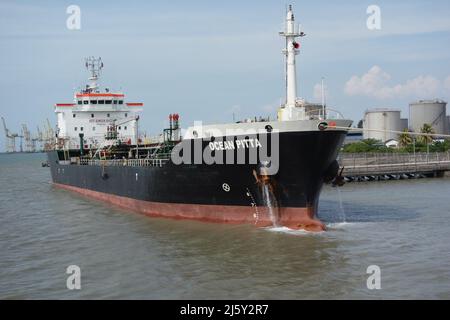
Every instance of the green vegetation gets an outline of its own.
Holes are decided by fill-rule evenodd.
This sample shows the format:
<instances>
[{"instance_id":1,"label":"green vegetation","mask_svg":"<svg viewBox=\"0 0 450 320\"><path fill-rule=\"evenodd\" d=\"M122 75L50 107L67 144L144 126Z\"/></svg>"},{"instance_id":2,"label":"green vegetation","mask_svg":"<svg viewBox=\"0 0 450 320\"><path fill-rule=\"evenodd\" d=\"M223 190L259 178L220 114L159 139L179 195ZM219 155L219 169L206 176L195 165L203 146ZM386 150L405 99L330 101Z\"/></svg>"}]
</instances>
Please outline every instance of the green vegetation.
<instances>
[{"instance_id":1,"label":"green vegetation","mask_svg":"<svg viewBox=\"0 0 450 320\"><path fill-rule=\"evenodd\" d=\"M406 128L402 133L398 135L399 148L388 147L381 141L373 139L368 139L353 143L348 144L343 147L342 151L348 153L405 153L424 152L422 153L431 152L429 153L438 152L446 152L450 150L450 139L442 140L438 140L434 141L432 136L435 132L431 124L424 124L420 131L421 135L412 135Z\"/></svg>"},{"instance_id":2,"label":"green vegetation","mask_svg":"<svg viewBox=\"0 0 450 320\"><path fill-rule=\"evenodd\" d=\"M348 144L343 147L343 152L352 153L366 153L381 152L379 153L393 152L393 149L385 146L381 141L373 139L366 139L364 140Z\"/></svg>"},{"instance_id":3,"label":"green vegetation","mask_svg":"<svg viewBox=\"0 0 450 320\"><path fill-rule=\"evenodd\" d=\"M404 129L403 133L399 135L399 143L400 147L406 147L409 145L413 143L413 139L409 133L410 132L406 129Z\"/></svg>"},{"instance_id":4,"label":"green vegetation","mask_svg":"<svg viewBox=\"0 0 450 320\"><path fill-rule=\"evenodd\" d=\"M346 153L414 153L414 146L416 152L422 152L426 153L428 148L429 152L446 152L450 150L450 140L437 141L429 143L428 147L427 146L426 139L421 139L423 136L416 137L416 139L406 132L399 135L399 148L393 148L387 147L380 141L373 139L368 139L348 144L343 147L342 151ZM424 137L430 138L428 135Z\"/></svg>"},{"instance_id":5,"label":"green vegetation","mask_svg":"<svg viewBox=\"0 0 450 320\"><path fill-rule=\"evenodd\" d=\"M424 124L422 128L421 129L421 133L426 134L433 134L435 133L434 130L430 124ZM431 136L427 135L422 135L424 136L419 136L418 141L419 141L425 144L430 144L433 142L433 138Z\"/></svg>"}]
</instances>

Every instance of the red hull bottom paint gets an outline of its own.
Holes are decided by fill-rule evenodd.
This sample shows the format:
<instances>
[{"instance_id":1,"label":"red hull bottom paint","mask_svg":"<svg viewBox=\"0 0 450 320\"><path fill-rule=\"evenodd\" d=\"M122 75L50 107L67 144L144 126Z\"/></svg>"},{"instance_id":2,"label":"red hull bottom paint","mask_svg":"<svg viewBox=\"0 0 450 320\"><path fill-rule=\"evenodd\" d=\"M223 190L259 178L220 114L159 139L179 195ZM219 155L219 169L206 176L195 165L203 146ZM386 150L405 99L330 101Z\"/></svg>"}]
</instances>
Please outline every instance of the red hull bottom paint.
<instances>
[{"instance_id":1,"label":"red hull bottom paint","mask_svg":"<svg viewBox=\"0 0 450 320\"><path fill-rule=\"evenodd\" d=\"M268 208L261 207L222 205L185 204L175 203L163 203L140 200L125 197L57 183L53 184L64 189L76 192L91 198L103 201L114 205L150 216L157 217L166 217L176 219L188 219L211 222L237 224L253 224L259 227L267 227L273 225ZM310 207L304 208L278 208L278 224L293 229L317 232L326 230L324 224L315 218L314 208Z\"/></svg>"}]
</instances>

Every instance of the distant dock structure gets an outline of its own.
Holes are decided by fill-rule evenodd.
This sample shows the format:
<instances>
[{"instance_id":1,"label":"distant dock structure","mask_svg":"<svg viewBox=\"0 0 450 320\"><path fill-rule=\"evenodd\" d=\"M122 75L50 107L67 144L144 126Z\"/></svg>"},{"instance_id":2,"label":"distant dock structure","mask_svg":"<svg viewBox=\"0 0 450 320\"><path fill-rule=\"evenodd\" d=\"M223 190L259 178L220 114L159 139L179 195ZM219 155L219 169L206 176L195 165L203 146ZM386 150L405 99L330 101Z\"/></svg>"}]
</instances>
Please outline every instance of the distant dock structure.
<instances>
[{"instance_id":1,"label":"distant dock structure","mask_svg":"<svg viewBox=\"0 0 450 320\"><path fill-rule=\"evenodd\" d=\"M42 152L53 148L55 138L54 137L54 131L48 119L44 126L44 131L41 131L38 125L36 134L33 134L28 128L26 124L22 124L20 133L14 133L11 129L7 127L4 117L1 117L4 132L5 142L5 153L27 153Z\"/></svg>"},{"instance_id":2,"label":"distant dock structure","mask_svg":"<svg viewBox=\"0 0 450 320\"><path fill-rule=\"evenodd\" d=\"M446 172L450 171L450 151L443 153L419 153L413 154L389 153L383 154L379 153L355 154L344 153L339 156L338 160L342 171L342 175L347 182L376 181L410 179L430 177L443 177Z\"/></svg>"}]
</instances>

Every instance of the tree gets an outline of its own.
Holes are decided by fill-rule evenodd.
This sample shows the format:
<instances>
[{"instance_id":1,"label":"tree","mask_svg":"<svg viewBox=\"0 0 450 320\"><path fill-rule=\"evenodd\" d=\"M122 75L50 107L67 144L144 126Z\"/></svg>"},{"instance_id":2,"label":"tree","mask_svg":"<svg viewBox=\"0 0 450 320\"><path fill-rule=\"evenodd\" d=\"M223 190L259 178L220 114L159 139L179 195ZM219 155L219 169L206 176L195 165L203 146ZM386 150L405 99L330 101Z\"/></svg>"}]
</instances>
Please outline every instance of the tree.
<instances>
[{"instance_id":1,"label":"tree","mask_svg":"<svg viewBox=\"0 0 450 320\"><path fill-rule=\"evenodd\" d=\"M421 129L421 133L425 135L423 135L419 136L419 140L423 143L426 144L430 144L432 141L433 143L433 137L428 135L429 134L433 134L435 133L434 130L430 124L424 124Z\"/></svg>"},{"instance_id":2,"label":"tree","mask_svg":"<svg viewBox=\"0 0 450 320\"><path fill-rule=\"evenodd\" d=\"M447 140L439 141L435 141L430 147L430 151L433 152L447 152L450 148L450 140L446 139Z\"/></svg>"},{"instance_id":3,"label":"tree","mask_svg":"<svg viewBox=\"0 0 450 320\"><path fill-rule=\"evenodd\" d=\"M408 129L404 129L403 133L399 134L399 142L400 146L405 147L409 145L413 142L411 135L409 133Z\"/></svg>"},{"instance_id":4,"label":"tree","mask_svg":"<svg viewBox=\"0 0 450 320\"><path fill-rule=\"evenodd\" d=\"M361 141L348 144L344 146L343 150L344 152L353 153L357 153L378 152L391 152L391 149L385 146L381 141L374 139L366 139Z\"/></svg>"}]
</instances>

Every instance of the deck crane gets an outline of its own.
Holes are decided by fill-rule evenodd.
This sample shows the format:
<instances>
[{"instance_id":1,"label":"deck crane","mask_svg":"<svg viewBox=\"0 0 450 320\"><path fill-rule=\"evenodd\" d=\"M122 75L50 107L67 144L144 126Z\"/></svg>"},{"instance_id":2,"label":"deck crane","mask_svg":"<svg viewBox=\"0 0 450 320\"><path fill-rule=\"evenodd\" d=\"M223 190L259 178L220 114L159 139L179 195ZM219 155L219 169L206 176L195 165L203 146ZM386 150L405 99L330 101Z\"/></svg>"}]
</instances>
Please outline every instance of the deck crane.
<instances>
[{"instance_id":1,"label":"deck crane","mask_svg":"<svg viewBox=\"0 0 450 320\"><path fill-rule=\"evenodd\" d=\"M105 150L109 151L113 147L116 142L120 141L119 139L118 128L123 125L130 122L134 121L138 122L139 120L139 116L134 117L117 123L117 119L114 119L112 125L108 127L104 142L102 144L96 151L93 156L95 158L101 151ZM136 138L136 154L138 154L138 142L139 144L138 138L137 125L135 134Z\"/></svg>"}]
</instances>

